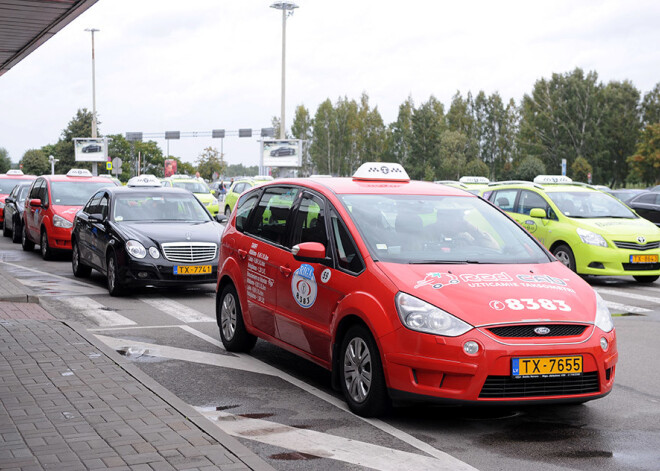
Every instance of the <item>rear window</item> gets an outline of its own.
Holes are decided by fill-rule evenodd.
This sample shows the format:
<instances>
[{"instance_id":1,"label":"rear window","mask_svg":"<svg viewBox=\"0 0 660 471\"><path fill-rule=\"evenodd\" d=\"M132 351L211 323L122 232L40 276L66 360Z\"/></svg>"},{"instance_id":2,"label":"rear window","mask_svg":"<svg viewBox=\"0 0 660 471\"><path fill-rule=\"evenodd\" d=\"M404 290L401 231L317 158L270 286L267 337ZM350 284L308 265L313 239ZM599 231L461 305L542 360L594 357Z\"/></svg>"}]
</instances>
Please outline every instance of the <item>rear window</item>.
<instances>
[{"instance_id":1,"label":"rear window","mask_svg":"<svg viewBox=\"0 0 660 471\"><path fill-rule=\"evenodd\" d=\"M0 178L0 194L9 194L15 186L21 183L31 183L34 179L24 179L4 178Z\"/></svg>"}]
</instances>

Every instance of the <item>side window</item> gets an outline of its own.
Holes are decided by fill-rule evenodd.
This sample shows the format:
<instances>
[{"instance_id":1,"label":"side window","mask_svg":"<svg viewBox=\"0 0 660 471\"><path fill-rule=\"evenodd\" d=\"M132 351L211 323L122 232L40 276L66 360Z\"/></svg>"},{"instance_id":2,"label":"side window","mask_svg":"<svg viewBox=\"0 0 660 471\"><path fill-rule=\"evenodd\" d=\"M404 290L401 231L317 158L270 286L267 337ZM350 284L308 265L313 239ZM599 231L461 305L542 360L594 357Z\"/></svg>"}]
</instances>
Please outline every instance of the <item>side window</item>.
<instances>
[{"instance_id":1,"label":"side window","mask_svg":"<svg viewBox=\"0 0 660 471\"><path fill-rule=\"evenodd\" d=\"M364 269L364 264L360 257L358 250L344 223L334 210L333 208L330 213L330 223L333 236L333 243L337 258L337 266L341 269L356 274L361 273Z\"/></svg>"},{"instance_id":2,"label":"side window","mask_svg":"<svg viewBox=\"0 0 660 471\"><path fill-rule=\"evenodd\" d=\"M325 245L327 254L327 236L325 224L324 208L325 204L323 199L317 196L305 192L302 198L299 208L296 214L296 218L293 224L293 237L291 245L306 242L318 242Z\"/></svg>"},{"instance_id":3,"label":"side window","mask_svg":"<svg viewBox=\"0 0 660 471\"><path fill-rule=\"evenodd\" d=\"M656 195L650 194L646 194L637 199L636 202L643 203L650 203L652 204L656 202Z\"/></svg>"},{"instance_id":4,"label":"side window","mask_svg":"<svg viewBox=\"0 0 660 471\"><path fill-rule=\"evenodd\" d=\"M85 206L83 210L88 214L96 213L100 212L96 209L98 208L99 201L102 195L102 193L97 193L91 198Z\"/></svg>"},{"instance_id":5,"label":"side window","mask_svg":"<svg viewBox=\"0 0 660 471\"><path fill-rule=\"evenodd\" d=\"M44 205L48 205L49 203L48 189L49 187L48 183L44 180L41 187L40 186L39 197Z\"/></svg>"},{"instance_id":6,"label":"side window","mask_svg":"<svg viewBox=\"0 0 660 471\"><path fill-rule=\"evenodd\" d=\"M492 198L491 200L494 204L500 208L505 211L513 211L516 198L518 191L517 189L509 189L507 190L501 190L494 192L494 201Z\"/></svg>"},{"instance_id":7,"label":"side window","mask_svg":"<svg viewBox=\"0 0 660 471\"><path fill-rule=\"evenodd\" d=\"M545 210L547 215L549 206L546 200L540 195L534 192L526 190L522 190L520 196L518 204L515 210L516 213L524 214L528 216L533 208L540 208Z\"/></svg>"},{"instance_id":8,"label":"side window","mask_svg":"<svg viewBox=\"0 0 660 471\"><path fill-rule=\"evenodd\" d=\"M236 219L236 229L242 233L245 229L245 225L248 218L251 212L255 206L259 198L259 194L256 193L246 198L239 199L238 204Z\"/></svg>"},{"instance_id":9,"label":"side window","mask_svg":"<svg viewBox=\"0 0 660 471\"><path fill-rule=\"evenodd\" d=\"M299 191L297 188L285 187L269 187L264 191L247 224L245 231L257 237L259 237L279 245L285 245L285 238L287 222L291 213L291 208Z\"/></svg>"},{"instance_id":10,"label":"side window","mask_svg":"<svg viewBox=\"0 0 660 471\"><path fill-rule=\"evenodd\" d=\"M104 195L101 199L98 206L98 210L97 212L101 213L104 220L107 218L108 212L108 199L107 195Z\"/></svg>"},{"instance_id":11,"label":"side window","mask_svg":"<svg viewBox=\"0 0 660 471\"><path fill-rule=\"evenodd\" d=\"M40 179L35 182L31 188L29 198L32 199L39 198L39 195L41 187L44 183L44 179Z\"/></svg>"}]
</instances>

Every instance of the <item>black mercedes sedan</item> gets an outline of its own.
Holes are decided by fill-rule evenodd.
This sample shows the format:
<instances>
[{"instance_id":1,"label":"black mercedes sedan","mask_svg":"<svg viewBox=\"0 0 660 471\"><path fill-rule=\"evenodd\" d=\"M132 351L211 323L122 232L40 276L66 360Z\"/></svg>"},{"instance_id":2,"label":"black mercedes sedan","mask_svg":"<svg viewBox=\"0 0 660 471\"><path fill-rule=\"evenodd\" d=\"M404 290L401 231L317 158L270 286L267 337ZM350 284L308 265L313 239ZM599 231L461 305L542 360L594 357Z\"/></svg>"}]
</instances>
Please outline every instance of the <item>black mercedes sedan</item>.
<instances>
[{"instance_id":1,"label":"black mercedes sedan","mask_svg":"<svg viewBox=\"0 0 660 471\"><path fill-rule=\"evenodd\" d=\"M635 210L638 215L654 223L660 227L660 192L650 191L638 195L627 202L628 206Z\"/></svg>"},{"instance_id":2,"label":"black mercedes sedan","mask_svg":"<svg viewBox=\"0 0 660 471\"><path fill-rule=\"evenodd\" d=\"M132 287L181 285L217 282L218 248L223 227L213 219L196 197L187 190L175 188L163 188L155 177L142 176L131 179L126 187L112 187L99 190L76 215L72 234L72 267L75 277L87 277L93 268L106 275L108 291L113 296L120 296Z\"/></svg>"},{"instance_id":3,"label":"black mercedes sedan","mask_svg":"<svg viewBox=\"0 0 660 471\"><path fill-rule=\"evenodd\" d=\"M21 224L25 200L32 182L30 182L16 184L5 200L3 226L3 236L7 237L11 234L13 243L17 243L21 242L21 234L22 229Z\"/></svg>"}]
</instances>

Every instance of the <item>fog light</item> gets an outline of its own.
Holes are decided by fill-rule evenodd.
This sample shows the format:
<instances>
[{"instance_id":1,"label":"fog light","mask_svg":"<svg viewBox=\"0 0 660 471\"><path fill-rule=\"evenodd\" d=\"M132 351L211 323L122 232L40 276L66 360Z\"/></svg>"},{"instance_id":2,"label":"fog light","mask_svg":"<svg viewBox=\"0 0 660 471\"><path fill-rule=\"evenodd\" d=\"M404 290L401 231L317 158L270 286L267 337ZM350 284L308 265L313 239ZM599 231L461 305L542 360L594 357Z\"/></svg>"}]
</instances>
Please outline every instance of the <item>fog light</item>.
<instances>
[{"instance_id":1,"label":"fog light","mask_svg":"<svg viewBox=\"0 0 660 471\"><path fill-rule=\"evenodd\" d=\"M601 337L600 341L600 345L603 351L607 351L608 347L608 342L606 338L602 337Z\"/></svg>"},{"instance_id":2,"label":"fog light","mask_svg":"<svg viewBox=\"0 0 660 471\"><path fill-rule=\"evenodd\" d=\"M146 278L148 277L148 273L146 272L139 272L138 275L139 278Z\"/></svg>"},{"instance_id":3,"label":"fog light","mask_svg":"<svg viewBox=\"0 0 660 471\"><path fill-rule=\"evenodd\" d=\"M479 352L479 344L473 341L467 341L469 342L465 342L463 347L466 354L473 355Z\"/></svg>"}]
</instances>

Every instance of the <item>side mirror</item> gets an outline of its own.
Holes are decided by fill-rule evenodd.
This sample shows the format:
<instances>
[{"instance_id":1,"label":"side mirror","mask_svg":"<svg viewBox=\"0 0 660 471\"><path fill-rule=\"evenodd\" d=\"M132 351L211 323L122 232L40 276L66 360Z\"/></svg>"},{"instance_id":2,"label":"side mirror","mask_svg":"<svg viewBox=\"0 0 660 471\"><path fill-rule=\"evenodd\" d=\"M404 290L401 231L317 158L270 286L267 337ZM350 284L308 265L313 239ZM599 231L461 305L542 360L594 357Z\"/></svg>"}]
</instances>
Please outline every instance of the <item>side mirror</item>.
<instances>
[{"instance_id":1,"label":"side mirror","mask_svg":"<svg viewBox=\"0 0 660 471\"><path fill-rule=\"evenodd\" d=\"M216 194L216 190L212 189L211 188L210 193L215 196Z\"/></svg>"},{"instance_id":2,"label":"side mirror","mask_svg":"<svg viewBox=\"0 0 660 471\"><path fill-rule=\"evenodd\" d=\"M93 214L89 214L88 218L89 222L96 223L102 223L103 221L103 215L100 213L91 213Z\"/></svg>"},{"instance_id":3,"label":"side mirror","mask_svg":"<svg viewBox=\"0 0 660 471\"><path fill-rule=\"evenodd\" d=\"M228 221L228 217L222 213L219 212L215 217L216 221L222 224L224 224Z\"/></svg>"},{"instance_id":4,"label":"side mirror","mask_svg":"<svg viewBox=\"0 0 660 471\"><path fill-rule=\"evenodd\" d=\"M545 210L541 208L532 208L530 212L530 216L534 218L538 218L543 219L547 218L547 216Z\"/></svg>"},{"instance_id":5,"label":"side mirror","mask_svg":"<svg viewBox=\"0 0 660 471\"><path fill-rule=\"evenodd\" d=\"M36 198L34 199L29 200L29 203L30 207L35 208L37 208L42 206L42 203L40 199Z\"/></svg>"},{"instance_id":6,"label":"side mirror","mask_svg":"<svg viewBox=\"0 0 660 471\"><path fill-rule=\"evenodd\" d=\"M326 252L326 249L324 245L318 242L306 242L295 245L291 250L295 260L303 262L318 263L326 263L330 260L325 256Z\"/></svg>"},{"instance_id":7,"label":"side mirror","mask_svg":"<svg viewBox=\"0 0 660 471\"><path fill-rule=\"evenodd\" d=\"M16 202L15 201L14 198L10 197L7 197L5 200L5 204L12 203Z\"/></svg>"}]
</instances>

